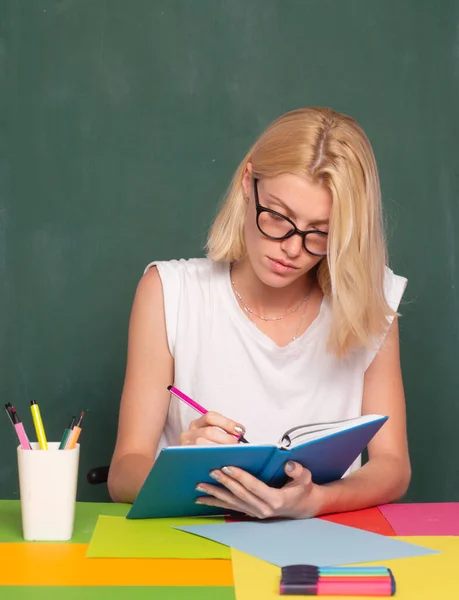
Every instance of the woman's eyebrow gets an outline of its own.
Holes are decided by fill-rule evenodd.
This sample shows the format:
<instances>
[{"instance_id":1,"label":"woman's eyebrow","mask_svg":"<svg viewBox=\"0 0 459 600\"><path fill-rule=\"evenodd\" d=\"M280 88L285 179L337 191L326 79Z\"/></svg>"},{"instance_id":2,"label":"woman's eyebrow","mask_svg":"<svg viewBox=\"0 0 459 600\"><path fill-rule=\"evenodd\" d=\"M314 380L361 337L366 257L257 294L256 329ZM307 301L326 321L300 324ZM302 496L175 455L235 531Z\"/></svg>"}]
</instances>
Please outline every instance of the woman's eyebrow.
<instances>
[{"instance_id":1,"label":"woman's eyebrow","mask_svg":"<svg viewBox=\"0 0 459 600\"><path fill-rule=\"evenodd\" d=\"M292 219L293 221L297 218L296 214L290 209L282 199L271 193L267 195L273 200L280 204L285 210ZM312 226L316 227L325 225L328 226L329 224L329 219L320 219L309 222L308 226Z\"/></svg>"},{"instance_id":2,"label":"woman's eyebrow","mask_svg":"<svg viewBox=\"0 0 459 600\"><path fill-rule=\"evenodd\" d=\"M296 216L294 212L290 209L284 201L275 195L271 193L268 193L268 196L273 200L280 204L285 210L289 215L290 217L294 217Z\"/></svg>"},{"instance_id":3,"label":"woman's eyebrow","mask_svg":"<svg viewBox=\"0 0 459 600\"><path fill-rule=\"evenodd\" d=\"M329 225L329 219L323 219L321 220L317 220L310 223L309 225L316 226Z\"/></svg>"}]
</instances>

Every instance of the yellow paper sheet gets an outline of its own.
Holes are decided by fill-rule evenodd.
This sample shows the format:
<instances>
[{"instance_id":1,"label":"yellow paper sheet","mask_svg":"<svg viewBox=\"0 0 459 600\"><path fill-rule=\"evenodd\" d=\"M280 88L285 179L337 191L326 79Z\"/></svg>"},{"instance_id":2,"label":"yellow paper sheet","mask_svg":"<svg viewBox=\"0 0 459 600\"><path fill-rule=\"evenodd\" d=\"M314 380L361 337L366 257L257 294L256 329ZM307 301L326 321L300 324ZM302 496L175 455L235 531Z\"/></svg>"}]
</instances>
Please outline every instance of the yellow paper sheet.
<instances>
[{"instance_id":1,"label":"yellow paper sheet","mask_svg":"<svg viewBox=\"0 0 459 600\"><path fill-rule=\"evenodd\" d=\"M87 558L176 558L209 559L217 558L230 559L230 549L226 546L208 539L186 533L172 528L176 526L225 523L223 518L164 518L140 520L130 520L122 517L112 516L99 516L87 553Z\"/></svg>"},{"instance_id":2,"label":"yellow paper sheet","mask_svg":"<svg viewBox=\"0 0 459 600\"><path fill-rule=\"evenodd\" d=\"M382 565L392 569L396 582L396 600L459 600L459 537L417 537L396 537L398 539L438 550L443 554L430 555L383 561L375 563L365 563L365 565ZM236 550L232 549L232 561L236 600L277 600L282 597L279 594L280 568L261 560ZM375 600L375 597L359 596L347 596L345 600ZM295 598L310 598L310 596L295 596Z\"/></svg>"}]
</instances>

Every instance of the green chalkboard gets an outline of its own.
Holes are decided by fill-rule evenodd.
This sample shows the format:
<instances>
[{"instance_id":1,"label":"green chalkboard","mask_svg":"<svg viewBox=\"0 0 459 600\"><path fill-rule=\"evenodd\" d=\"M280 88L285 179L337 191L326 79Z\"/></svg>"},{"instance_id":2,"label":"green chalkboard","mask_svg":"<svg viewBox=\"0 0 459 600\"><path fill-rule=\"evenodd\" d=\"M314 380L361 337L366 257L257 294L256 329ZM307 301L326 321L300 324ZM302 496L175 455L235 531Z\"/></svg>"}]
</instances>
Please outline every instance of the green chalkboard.
<instances>
[{"instance_id":1,"label":"green chalkboard","mask_svg":"<svg viewBox=\"0 0 459 600\"><path fill-rule=\"evenodd\" d=\"M409 437L414 473L408 500L459 500L459 262L458 98L457 2L444 0L439 4L426 0L313 0L166 0L3 0L0 5L0 401L13 401L31 434L30 399L39 401L49 439L58 439L72 414L86 410L78 497L83 500L107 498L106 486L90 487L83 477L90 466L109 463L115 439L118 407L124 374L128 317L135 288L145 265L152 260L202 255L206 232L233 171L255 136L273 119L288 110L307 105L327 105L354 116L368 132L380 166L392 268L409 279L401 325L402 358L408 407ZM15 439L3 411L0 420L0 497L18 497Z\"/></svg>"}]
</instances>

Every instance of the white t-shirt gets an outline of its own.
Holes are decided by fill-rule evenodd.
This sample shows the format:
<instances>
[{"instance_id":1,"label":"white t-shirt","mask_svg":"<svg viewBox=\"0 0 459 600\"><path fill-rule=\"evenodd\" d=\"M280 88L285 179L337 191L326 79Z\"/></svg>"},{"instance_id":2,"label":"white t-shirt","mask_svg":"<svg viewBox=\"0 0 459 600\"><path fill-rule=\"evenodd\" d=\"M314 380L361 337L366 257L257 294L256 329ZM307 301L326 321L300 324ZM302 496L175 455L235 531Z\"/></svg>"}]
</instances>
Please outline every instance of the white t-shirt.
<instances>
[{"instance_id":1,"label":"white t-shirt","mask_svg":"<svg viewBox=\"0 0 459 600\"><path fill-rule=\"evenodd\" d=\"M280 347L252 323L240 307L232 291L228 263L215 262L206 258L152 262L146 268L156 265L162 282L168 343L175 365L175 379L173 384L208 410L216 411L246 426L246 438L252 443L277 443L288 428L304 424L341 420L361 415L364 374L378 350L358 349L344 359L338 359L326 351L331 319L330 303L324 298L318 315L304 334L284 347ZM158 453L164 446L179 445L179 436L199 414L184 403L172 396L166 424L159 444ZM396 275L387 267L385 282L386 297L392 309L397 310L406 285L406 279ZM351 469L361 466L358 458Z\"/></svg>"}]
</instances>

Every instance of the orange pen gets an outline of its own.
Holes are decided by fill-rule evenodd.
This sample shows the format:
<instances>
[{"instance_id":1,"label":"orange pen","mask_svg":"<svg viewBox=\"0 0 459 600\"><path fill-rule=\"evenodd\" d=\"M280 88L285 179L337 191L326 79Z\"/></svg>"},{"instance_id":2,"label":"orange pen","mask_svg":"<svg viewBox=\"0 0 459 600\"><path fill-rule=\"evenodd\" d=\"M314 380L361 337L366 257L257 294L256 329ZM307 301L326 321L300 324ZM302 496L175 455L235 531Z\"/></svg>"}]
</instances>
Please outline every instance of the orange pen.
<instances>
[{"instance_id":1,"label":"orange pen","mask_svg":"<svg viewBox=\"0 0 459 600\"><path fill-rule=\"evenodd\" d=\"M80 434L82 429L81 428L82 420L84 416L84 412L82 412L78 421L76 425L72 429L65 447L66 451L68 449L74 449L78 440Z\"/></svg>"}]
</instances>

